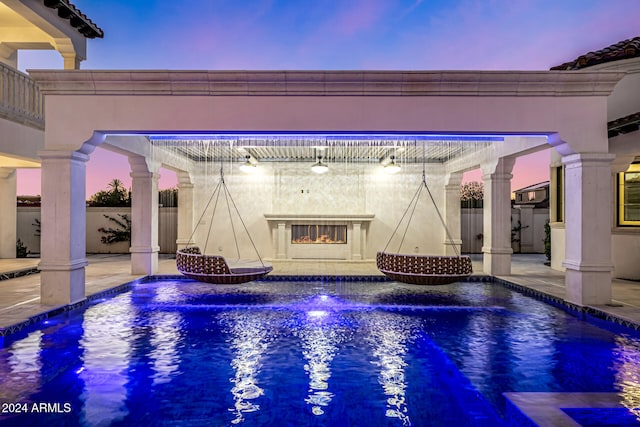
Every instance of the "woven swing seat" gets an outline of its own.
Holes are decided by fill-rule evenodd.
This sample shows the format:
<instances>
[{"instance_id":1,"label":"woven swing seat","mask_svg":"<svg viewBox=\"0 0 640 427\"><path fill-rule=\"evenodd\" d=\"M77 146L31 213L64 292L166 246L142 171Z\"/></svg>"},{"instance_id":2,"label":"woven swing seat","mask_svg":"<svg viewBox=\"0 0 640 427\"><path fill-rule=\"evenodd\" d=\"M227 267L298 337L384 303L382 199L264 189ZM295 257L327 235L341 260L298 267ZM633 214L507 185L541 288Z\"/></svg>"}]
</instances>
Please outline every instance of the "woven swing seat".
<instances>
[{"instance_id":1,"label":"woven swing seat","mask_svg":"<svg viewBox=\"0 0 640 427\"><path fill-rule=\"evenodd\" d=\"M240 284L259 279L271 272L273 267L269 264L254 260L240 259L228 262L223 256L202 254L198 247L192 246L177 251L176 256L176 264L178 271L184 275L194 280L208 283L219 284Z\"/></svg>"},{"instance_id":2,"label":"woven swing seat","mask_svg":"<svg viewBox=\"0 0 640 427\"><path fill-rule=\"evenodd\" d=\"M422 255L393 254L382 252L378 252L376 258L377 268L388 277L394 280L405 283L423 285L439 285L451 283L464 280L472 274L472 265L470 257L466 256L444 256Z\"/></svg>"}]
</instances>

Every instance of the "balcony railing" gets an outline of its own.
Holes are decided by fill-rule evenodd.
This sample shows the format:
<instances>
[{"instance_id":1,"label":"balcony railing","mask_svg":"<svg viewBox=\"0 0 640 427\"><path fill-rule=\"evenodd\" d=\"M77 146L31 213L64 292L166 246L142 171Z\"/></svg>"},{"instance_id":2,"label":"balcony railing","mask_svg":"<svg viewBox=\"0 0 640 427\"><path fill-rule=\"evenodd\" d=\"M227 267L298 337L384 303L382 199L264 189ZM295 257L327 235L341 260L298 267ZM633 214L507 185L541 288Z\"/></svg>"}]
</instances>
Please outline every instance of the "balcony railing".
<instances>
[{"instance_id":1,"label":"balcony railing","mask_svg":"<svg viewBox=\"0 0 640 427\"><path fill-rule=\"evenodd\" d=\"M0 117L40 129L44 129L44 98L35 82L27 75L7 65L0 63Z\"/></svg>"}]
</instances>

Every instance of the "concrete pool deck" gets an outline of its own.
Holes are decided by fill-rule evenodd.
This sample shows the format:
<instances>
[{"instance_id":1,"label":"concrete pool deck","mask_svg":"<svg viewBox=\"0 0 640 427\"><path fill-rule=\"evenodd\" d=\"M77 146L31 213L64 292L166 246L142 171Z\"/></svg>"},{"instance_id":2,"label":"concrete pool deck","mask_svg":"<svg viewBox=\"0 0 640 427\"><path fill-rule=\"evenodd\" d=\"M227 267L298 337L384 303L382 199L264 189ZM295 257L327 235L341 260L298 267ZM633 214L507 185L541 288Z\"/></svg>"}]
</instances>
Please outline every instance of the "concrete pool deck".
<instances>
[{"instance_id":1,"label":"concrete pool deck","mask_svg":"<svg viewBox=\"0 0 640 427\"><path fill-rule=\"evenodd\" d=\"M38 258L26 258L22 259L0 259L0 336L9 333L13 326L60 307L40 303L40 277L37 273ZM552 270L544 264L544 255L534 254L517 254L512 257L512 274L508 276L498 276L497 279L508 282L538 295L556 302L564 300L564 273ZM86 269L86 295L91 296L117 287L145 276L130 274L130 256L119 254L88 255L89 264ZM271 275L294 276L310 275L315 276L380 276L374 261L290 261L268 260L275 266ZM640 282L615 279L613 283L613 304L590 307L594 310L614 317L630 324L637 329L640 324ZM158 275L178 275L173 255L161 255L158 264ZM482 255L472 255L474 271L482 272Z\"/></svg>"}]
</instances>

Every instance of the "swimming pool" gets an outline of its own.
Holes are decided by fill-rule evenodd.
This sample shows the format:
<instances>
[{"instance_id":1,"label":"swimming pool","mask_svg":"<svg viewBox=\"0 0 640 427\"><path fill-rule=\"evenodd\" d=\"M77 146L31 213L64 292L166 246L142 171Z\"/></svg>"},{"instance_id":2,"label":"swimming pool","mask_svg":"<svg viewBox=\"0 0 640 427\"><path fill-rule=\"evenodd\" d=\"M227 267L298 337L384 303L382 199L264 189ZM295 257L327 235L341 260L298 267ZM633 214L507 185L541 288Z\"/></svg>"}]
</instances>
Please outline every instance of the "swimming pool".
<instances>
[{"instance_id":1,"label":"swimming pool","mask_svg":"<svg viewBox=\"0 0 640 427\"><path fill-rule=\"evenodd\" d=\"M0 353L0 423L23 425L104 425L127 426L160 425L337 426L508 425L510 414L503 392L615 393L626 407L620 419L636 424L640 405L640 337L636 332L604 329L572 316L559 309L493 283L459 283L436 287L424 287L387 282L259 282L238 286L215 286L184 280L160 280L133 284L130 290L48 320L7 339ZM586 411L567 411L578 420Z\"/></svg>"}]
</instances>

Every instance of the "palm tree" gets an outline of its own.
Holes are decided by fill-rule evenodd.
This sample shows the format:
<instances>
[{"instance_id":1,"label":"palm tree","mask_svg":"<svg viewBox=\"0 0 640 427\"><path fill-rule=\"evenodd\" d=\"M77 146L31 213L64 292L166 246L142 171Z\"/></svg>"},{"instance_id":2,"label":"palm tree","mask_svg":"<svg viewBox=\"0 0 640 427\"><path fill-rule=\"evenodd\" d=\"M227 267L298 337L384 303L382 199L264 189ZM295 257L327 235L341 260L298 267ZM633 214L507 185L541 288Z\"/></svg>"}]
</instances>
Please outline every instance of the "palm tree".
<instances>
[{"instance_id":1,"label":"palm tree","mask_svg":"<svg viewBox=\"0 0 640 427\"><path fill-rule=\"evenodd\" d=\"M122 181L116 178L114 178L109 182L108 186L111 190L111 192L115 193L119 193L123 191L125 191Z\"/></svg>"},{"instance_id":2,"label":"palm tree","mask_svg":"<svg viewBox=\"0 0 640 427\"><path fill-rule=\"evenodd\" d=\"M108 190L102 190L92 195L89 201L92 206L130 206L130 193L124 186L121 180L116 178L111 180L108 184Z\"/></svg>"}]
</instances>

